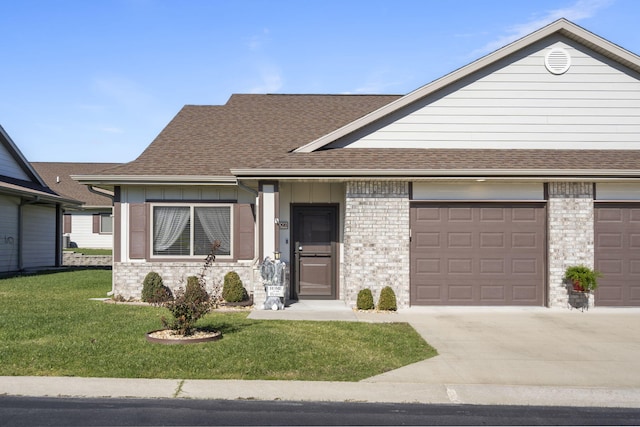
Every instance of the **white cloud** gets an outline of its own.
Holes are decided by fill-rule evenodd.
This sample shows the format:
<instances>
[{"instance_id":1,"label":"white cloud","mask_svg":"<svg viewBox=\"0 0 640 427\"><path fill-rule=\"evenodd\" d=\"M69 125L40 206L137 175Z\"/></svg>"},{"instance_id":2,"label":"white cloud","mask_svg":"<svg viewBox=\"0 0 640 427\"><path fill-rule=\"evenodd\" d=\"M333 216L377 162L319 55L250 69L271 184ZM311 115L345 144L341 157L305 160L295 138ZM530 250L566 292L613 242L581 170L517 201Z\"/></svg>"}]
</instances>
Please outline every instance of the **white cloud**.
<instances>
[{"instance_id":1,"label":"white cloud","mask_svg":"<svg viewBox=\"0 0 640 427\"><path fill-rule=\"evenodd\" d=\"M280 91L283 86L283 80L281 72L279 68L273 65L262 64L259 68L259 79L260 83L253 87L248 91L251 93L275 93Z\"/></svg>"},{"instance_id":2,"label":"white cloud","mask_svg":"<svg viewBox=\"0 0 640 427\"><path fill-rule=\"evenodd\" d=\"M507 29L507 34L499 38L488 43L483 47L472 52L470 56L475 57L489 53L509 44L561 18L576 22L593 16L601 9L608 7L615 0L579 0L567 7L547 11L540 17L524 23L514 25Z\"/></svg>"},{"instance_id":3,"label":"white cloud","mask_svg":"<svg viewBox=\"0 0 640 427\"><path fill-rule=\"evenodd\" d=\"M269 40L270 31L268 28L264 28L261 33L249 37L246 44L250 51L256 51L261 49Z\"/></svg>"}]
</instances>

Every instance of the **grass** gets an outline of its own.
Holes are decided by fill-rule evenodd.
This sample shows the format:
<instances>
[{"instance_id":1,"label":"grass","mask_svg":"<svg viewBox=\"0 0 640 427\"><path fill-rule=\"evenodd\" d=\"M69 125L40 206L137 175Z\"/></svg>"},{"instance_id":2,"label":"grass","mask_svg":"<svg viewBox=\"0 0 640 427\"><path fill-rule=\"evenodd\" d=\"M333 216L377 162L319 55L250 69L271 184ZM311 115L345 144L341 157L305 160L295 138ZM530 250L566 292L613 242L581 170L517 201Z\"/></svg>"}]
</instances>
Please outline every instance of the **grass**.
<instances>
[{"instance_id":1,"label":"grass","mask_svg":"<svg viewBox=\"0 0 640 427\"><path fill-rule=\"evenodd\" d=\"M112 249L87 248L65 248L64 251L69 252L73 252L82 254L87 255L112 255Z\"/></svg>"},{"instance_id":2,"label":"grass","mask_svg":"<svg viewBox=\"0 0 640 427\"><path fill-rule=\"evenodd\" d=\"M102 270L82 270L11 278L0 280L0 376L71 376L94 377L207 379L243 379L356 381L434 356L437 352L428 345L410 325L403 323L380 323L253 320L247 318L248 312L214 312L201 319L198 327L218 329L223 333L223 340L208 343L170 346L146 342L145 333L161 327L160 317L170 315L165 308L102 303L88 298L104 296L111 288L111 272Z\"/></svg>"}]
</instances>

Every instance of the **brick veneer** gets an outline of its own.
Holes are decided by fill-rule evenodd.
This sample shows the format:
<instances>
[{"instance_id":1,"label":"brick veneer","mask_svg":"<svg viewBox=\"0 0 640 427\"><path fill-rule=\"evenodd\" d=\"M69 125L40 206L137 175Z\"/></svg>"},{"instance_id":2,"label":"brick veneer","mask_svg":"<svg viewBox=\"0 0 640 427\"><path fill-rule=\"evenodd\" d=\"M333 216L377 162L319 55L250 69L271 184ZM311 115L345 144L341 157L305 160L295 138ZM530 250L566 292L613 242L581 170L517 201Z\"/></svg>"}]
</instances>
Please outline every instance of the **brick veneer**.
<instances>
[{"instance_id":1,"label":"brick veneer","mask_svg":"<svg viewBox=\"0 0 640 427\"><path fill-rule=\"evenodd\" d=\"M563 280L565 269L571 265L583 264L592 268L594 264L594 233L593 184L587 183L554 182L548 184L548 238L549 288L548 303L550 307L568 307L570 294Z\"/></svg>"},{"instance_id":2,"label":"brick veneer","mask_svg":"<svg viewBox=\"0 0 640 427\"><path fill-rule=\"evenodd\" d=\"M399 307L409 306L410 285L409 200L408 186L407 182L351 181L346 184L345 222L344 227L344 260L342 274L342 297L348 305L356 305L358 291L367 287L372 290L376 303L379 297L380 290L387 285L394 289Z\"/></svg>"},{"instance_id":3,"label":"brick veneer","mask_svg":"<svg viewBox=\"0 0 640 427\"><path fill-rule=\"evenodd\" d=\"M115 296L120 296L126 299L137 299L141 297L143 282L146 274L152 271L156 272L163 278L163 283L174 291L181 287L186 286L187 276L198 276L202 269L203 262L192 263L188 262L139 262L131 263L120 262L113 265L113 281L114 287L113 291ZM258 270L253 264L249 263L238 264L234 263L215 262L206 274L207 291L211 291L214 284L222 285L225 274L231 271L237 272L243 282L244 286L249 293L253 293L253 284Z\"/></svg>"}]
</instances>

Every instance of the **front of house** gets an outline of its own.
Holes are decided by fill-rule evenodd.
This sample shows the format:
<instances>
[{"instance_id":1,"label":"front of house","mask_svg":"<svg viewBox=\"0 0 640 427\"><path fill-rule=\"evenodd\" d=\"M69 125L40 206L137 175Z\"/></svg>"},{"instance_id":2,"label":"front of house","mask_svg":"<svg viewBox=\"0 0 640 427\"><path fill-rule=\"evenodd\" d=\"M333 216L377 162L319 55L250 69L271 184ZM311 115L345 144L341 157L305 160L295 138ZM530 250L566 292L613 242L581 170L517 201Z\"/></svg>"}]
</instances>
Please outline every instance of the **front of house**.
<instances>
[{"instance_id":1,"label":"front of house","mask_svg":"<svg viewBox=\"0 0 640 427\"><path fill-rule=\"evenodd\" d=\"M376 297L384 286L393 287L400 307L420 305L529 306L566 307L571 295L563 280L565 268L579 263L594 267L603 273L599 289L591 299L598 306L640 306L640 58L565 20L560 20L407 95L234 95L223 106L185 106L137 160L91 175L75 176L80 182L114 189L114 241L113 292L126 298L139 297L144 277L151 270L161 274L166 285L176 287L198 272L213 240L221 243L210 279L219 282L227 271L237 271L257 302L264 296L258 267L265 257L280 258L288 264L290 299L336 299L354 306L359 289L370 288Z\"/></svg>"}]
</instances>

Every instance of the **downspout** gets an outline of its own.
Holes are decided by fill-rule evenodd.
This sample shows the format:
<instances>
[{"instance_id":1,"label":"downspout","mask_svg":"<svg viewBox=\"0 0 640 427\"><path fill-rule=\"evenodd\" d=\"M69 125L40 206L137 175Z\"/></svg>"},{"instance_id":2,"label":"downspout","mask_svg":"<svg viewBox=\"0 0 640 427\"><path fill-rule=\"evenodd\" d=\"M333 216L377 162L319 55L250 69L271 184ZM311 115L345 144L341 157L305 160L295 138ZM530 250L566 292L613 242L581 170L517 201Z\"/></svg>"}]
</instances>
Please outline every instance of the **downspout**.
<instances>
[{"instance_id":1,"label":"downspout","mask_svg":"<svg viewBox=\"0 0 640 427\"><path fill-rule=\"evenodd\" d=\"M237 184L239 188L246 191L250 193L255 197L257 198L259 194L259 192L247 186L239 181L238 180Z\"/></svg>"},{"instance_id":2,"label":"downspout","mask_svg":"<svg viewBox=\"0 0 640 427\"><path fill-rule=\"evenodd\" d=\"M39 196L35 196L35 199L29 200L22 199L18 207L18 245L19 245L17 254L18 258L18 270L21 271L24 269L23 254L24 240L23 211L23 207L27 205L35 204L40 200Z\"/></svg>"}]
</instances>

